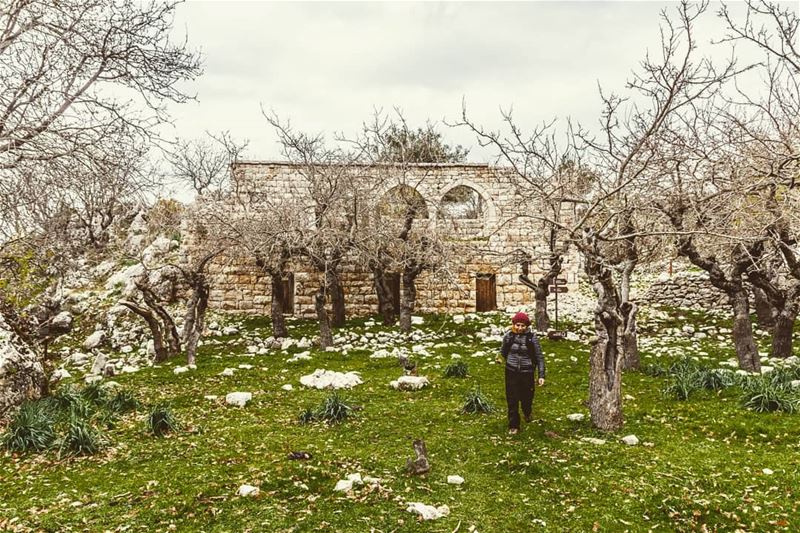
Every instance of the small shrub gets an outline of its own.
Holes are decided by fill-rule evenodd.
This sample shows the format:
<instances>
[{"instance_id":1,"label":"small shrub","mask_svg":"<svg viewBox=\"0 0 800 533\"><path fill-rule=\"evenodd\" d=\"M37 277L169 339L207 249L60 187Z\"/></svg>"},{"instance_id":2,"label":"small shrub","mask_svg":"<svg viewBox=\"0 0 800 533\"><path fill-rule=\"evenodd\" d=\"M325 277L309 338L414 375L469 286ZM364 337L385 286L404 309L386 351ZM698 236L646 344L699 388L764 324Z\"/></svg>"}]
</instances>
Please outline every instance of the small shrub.
<instances>
[{"instance_id":1,"label":"small shrub","mask_svg":"<svg viewBox=\"0 0 800 533\"><path fill-rule=\"evenodd\" d=\"M332 424L341 422L352 416L354 409L344 402L343 398L335 390L327 397L314 413L314 418Z\"/></svg>"},{"instance_id":2,"label":"small shrub","mask_svg":"<svg viewBox=\"0 0 800 533\"><path fill-rule=\"evenodd\" d=\"M702 369L692 359L684 358L671 365L669 369L669 373L671 380L665 387L663 392L666 396L674 398L678 400L687 400L693 392L703 389Z\"/></svg>"},{"instance_id":3,"label":"small shrub","mask_svg":"<svg viewBox=\"0 0 800 533\"><path fill-rule=\"evenodd\" d=\"M641 366L641 372L648 376L659 377L667 375L669 372L667 368L662 365L658 364L646 364Z\"/></svg>"},{"instance_id":4,"label":"small shrub","mask_svg":"<svg viewBox=\"0 0 800 533\"><path fill-rule=\"evenodd\" d=\"M147 421L148 431L155 436L162 437L169 433L177 431L180 427L180 425L173 413L170 405L163 402L152 407L148 416Z\"/></svg>"},{"instance_id":5,"label":"small shrub","mask_svg":"<svg viewBox=\"0 0 800 533\"><path fill-rule=\"evenodd\" d=\"M306 408L299 416L299 422L302 424L306 424L310 423L314 421L315 417L314 411L310 408Z\"/></svg>"},{"instance_id":6,"label":"small shrub","mask_svg":"<svg viewBox=\"0 0 800 533\"><path fill-rule=\"evenodd\" d=\"M444 375L447 377L462 378L466 378L468 374L468 368L467 364L461 361L460 361L449 364L444 371Z\"/></svg>"},{"instance_id":7,"label":"small shrub","mask_svg":"<svg viewBox=\"0 0 800 533\"><path fill-rule=\"evenodd\" d=\"M70 419L89 419L93 415L94 407L91 403L82 397L81 397L69 406L68 414Z\"/></svg>"},{"instance_id":8,"label":"small shrub","mask_svg":"<svg viewBox=\"0 0 800 533\"><path fill-rule=\"evenodd\" d=\"M718 391L733 384L735 380L730 373L719 369L702 369L698 371L698 379L702 387L706 389Z\"/></svg>"},{"instance_id":9,"label":"small shrub","mask_svg":"<svg viewBox=\"0 0 800 533\"><path fill-rule=\"evenodd\" d=\"M64 385L66 386L59 387L48 399L54 410L60 413L68 413L73 405L81 401L81 393L72 385Z\"/></svg>"},{"instance_id":10,"label":"small shrub","mask_svg":"<svg viewBox=\"0 0 800 533\"><path fill-rule=\"evenodd\" d=\"M466 394L464 406L462 408L462 412L467 413L490 413L494 411L494 407L488 399L482 392L479 387L475 387Z\"/></svg>"},{"instance_id":11,"label":"small shrub","mask_svg":"<svg viewBox=\"0 0 800 533\"><path fill-rule=\"evenodd\" d=\"M82 397L91 403L98 405L105 403L108 397L108 392L99 381L86 386L81 392Z\"/></svg>"},{"instance_id":12,"label":"small shrub","mask_svg":"<svg viewBox=\"0 0 800 533\"><path fill-rule=\"evenodd\" d=\"M59 457L74 455L92 455L100 449L102 442L101 433L92 426L89 419L74 417L70 419L66 434L62 440L59 450Z\"/></svg>"},{"instance_id":13,"label":"small shrub","mask_svg":"<svg viewBox=\"0 0 800 533\"><path fill-rule=\"evenodd\" d=\"M54 441L56 436L53 428L54 422L50 408L45 401L37 401L24 403L11 420L2 437L2 445L10 451L26 452L31 451L42 451L50 447Z\"/></svg>"},{"instance_id":14,"label":"small shrub","mask_svg":"<svg viewBox=\"0 0 800 533\"><path fill-rule=\"evenodd\" d=\"M751 378L742 384L741 406L756 412L767 412L780 411L794 414L800 407L800 397L797 392L790 387L783 384L778 384L765 376Z\"/></svg>"},{"instance_id":15,"label":"small shrub","mask_svg":"<svg viewBox=\"0 0 800 533\"><path fill-rule=\"evenodd\" d=\"M108 398L105 404L106 408L112 413L117 414L123 414L134 411L141 407L141 404L131 391L125 390L121 390L116 392L112 397Z\"/></svg>"}]
</instances>

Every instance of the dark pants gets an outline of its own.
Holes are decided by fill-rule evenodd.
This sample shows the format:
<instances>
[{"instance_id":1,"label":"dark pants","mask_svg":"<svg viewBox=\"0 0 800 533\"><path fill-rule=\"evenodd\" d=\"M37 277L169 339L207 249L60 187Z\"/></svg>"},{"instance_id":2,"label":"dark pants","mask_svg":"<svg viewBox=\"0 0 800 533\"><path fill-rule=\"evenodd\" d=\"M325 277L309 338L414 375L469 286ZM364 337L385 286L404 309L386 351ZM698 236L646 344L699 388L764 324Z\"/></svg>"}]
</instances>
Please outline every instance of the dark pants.
<instances>
[{"instance_id":1,"label":"dark pants","mask_svg":"<svg viewBox=\"0 0 800 533\"><path fill-rule=\"evenodd\" d=\"M533 372L519 372L506 368L505 371L505 383L508 412L509 428L520 428L520 418L518 405L521 404L523 415L527 417L531 416L532 412L532 405L534 394L534 376Z\"/></svg>"}]
</instances>

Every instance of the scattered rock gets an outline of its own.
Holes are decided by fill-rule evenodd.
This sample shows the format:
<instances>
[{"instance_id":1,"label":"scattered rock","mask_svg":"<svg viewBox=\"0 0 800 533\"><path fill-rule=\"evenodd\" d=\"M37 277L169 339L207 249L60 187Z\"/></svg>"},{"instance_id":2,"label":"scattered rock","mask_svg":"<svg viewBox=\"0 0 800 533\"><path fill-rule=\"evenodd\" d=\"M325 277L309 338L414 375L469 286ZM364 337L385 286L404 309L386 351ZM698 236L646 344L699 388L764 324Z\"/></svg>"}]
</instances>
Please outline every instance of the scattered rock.
<instances>
[{"instance_id":1,"label":"scattered rock","mask_svg":"<svg viewBox=\"0 0 800 533\"><path fill-rule=\"evenodd\" d=\"M346 479L344 480L339 480L335 486L333 491L342 492L348 492L352 490L353 486L353 481Z\"/></svg>"},{"instance_id":2,"label":"scattered rock","mask_svg":"<svg viewBox=\"0 0 800 533\"><path fill-rule=\"evenodd\" d=\"M67 379L71 377L71 374L67 370L63 368L59 368L53 372L50 378L50 382L57 382L63 379Z\"/></svg>"},{"instance_id":3,"label":"scattered rock","mask_svg":"<svg viewBox=\"0 0 800 533\"><path fill-rule=\"evenodd\" d=\"M226 404L235 406L244 407L252 398L252 393L248 392L233 392L226 395Z\"/></svg>"},{"instance_id":4,"label":"scattered rock","mask_svg":"<svg viewBox=\"0 0 800 533\"><path fill-rule=\"evenodd\" d=\"M286 384L282 386L281 389L285 391L291 391L293 390L293 386L290 384Z\"/></svg>"},{"instance_id":5,"label":"scattered rock","mask_svg":"<svg viewBox=\"0 0 800 533\"><path fill-rule=\"evenodd\" d=\"M437 507L424 504L420 502L408 502L407 509L408 512L419 515L422 520L435 520L450 515L450 510L448 506L444 505Z\"/></svg>"},{"instance_id":6,"label":"scattered rock","mask_svg":"<svg viewBox=\"0 0 800 533\"><path fill-rule=\"evenodd\" d=\"M178 366L173 369L173 374L177 375L188 372L189 370L188 366Z\"/></svg>"},{"instance_id":7,"label":"scattered rock","mask_svg":"<svg viewBox=\"0 0 800 533\"><path fill-rule=\"evenodd\" d=\"M639 439L634 435L627 435L621 439L626 445L633 446L637 445L639 443Z\"/></svg>"},{"instance_id":8,"label":"scattered rock","mask_svg":"<svg viewBox=\"0 0 800 533\"><path fill-rule=\"evenodd\" d=\"M321 369L316 369L312 374L301 376L300 383L306 387L320 389L330 388L337 389L349 389L359 384L363 383L358 372L348 372L344 373Z\"/></svg>"},{"instance_id":9,"label":"scattered rock","mask_svg":"<svg viewBox=\"0 0 800 533\"><path fill-rule=\"evenodd\" d=\"M463 477L456 475L449 475L447 478L447 482L448 484L459 485L463 484L465 480L464 479Z\"/></svg>"},{"instance_id":10,"label":"scattered rock","mask_svg":"<svg viewBox=\"0 0 800 533\"><path fill-rule=\"evenodd\" d=\"M235 369L231 368L226 368L218 375L222 376L229 377L234 375Z\"/></svg>"},{"instance_id":11,"label":"scattered rock","mask_svg":"<svg viewBox=\"0 0 800 533\"><path fill-rule=\"evenodd\" d=\"M102 330L97 330L87 337L82 345L85 350L91 350L98 347L105 341L106 337L106 332Z\"/></svg>"},{"instance_id":12,"label":"scattered rock","mask_svg":"<svg viewBox=\"0 0 800 533\"><path fill-rule=\"evenodd\" d=\"M567 415L567 419L571 421L580 421L584 420L585 416L583 413L575 413Z\"/></svg>"},{"instance_id":13,"label":"scattered rock","mask_svg":"<svg viewBox=\"0 0 800 533\"><path fill-rule=\"evenodd\" d=\"M423 376L419 376L407 375L408 376L403 376L389 383L391 387L397 390L419 390L429 385L430 383L427 377Z\"/></svg>"},{"instance_id":14,"label":"scattered rock","mask_svg":"<svg viewBox=\"0 0 800 533\"><path fill-rule=\"evenodd\" d=\"M603 445L607 442L605 440L591 437L584 437L580 439L585 442L597 445Z\"/></svg>"},{"instance_id":15,"label":"scattered rock","mask_svg":"<svg viewBox=\"0 0 800 533\"><path fill-rule=\"evenodd\" d=\"M233 326L227 326L222 329L222 334L225 335L237 335L239 332L238 328L237 328Z\"/></svg>"},{"instance_id":16,"label":"scattered rock","mask_svg":"<svg viewBox=\"0 0 800 533\"><path fill-rule=\"evenodd\" d=\"M211 401L215 401L219 398L218 397L217 395L205 395L203 399Z\"/></svg>"},{"instance_id":17,"label":"scattered rock","mask_svg":"<svg viewBox=\"0 0 800 533\"><path fill-rule=\"evenodd\" d=\"M98 353L93 362L90 372L90 374L101 374L106 366L108 362L108 358L106 354L102 353Z\"/></svg>"},{"instance_id":18,"label":"scattered rock","mask_svg":"<svg viewBox=\"0 0 800 533\"><path fill-rule=\"evenodd\" d=\"M237 492L237 495L243 497L253 497L258 496L259 492L260 492L259 488L251 485L243 484L245 485L240 486Z\"/></svg>"},{"instance_id":19,"label":"scattered rock","mask_svg":"<svg viewBox=\"0 0 800 533\"><path fill-rule=\"evenodd\" d=\"M774 473L773 470L772 470L768 468L765 468L762 470L763 474L767 475L771 475Z\"/></svg>"}]
</instances>

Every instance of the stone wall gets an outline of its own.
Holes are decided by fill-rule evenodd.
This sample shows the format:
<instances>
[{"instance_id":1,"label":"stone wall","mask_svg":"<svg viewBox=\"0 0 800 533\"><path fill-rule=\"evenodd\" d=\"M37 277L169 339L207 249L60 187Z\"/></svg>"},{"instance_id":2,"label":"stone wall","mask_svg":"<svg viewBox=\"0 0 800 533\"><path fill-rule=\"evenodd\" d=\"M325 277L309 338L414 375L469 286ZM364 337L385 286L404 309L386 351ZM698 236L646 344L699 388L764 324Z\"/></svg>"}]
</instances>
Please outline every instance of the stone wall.
<instances>
[{"instance_id":1,"label":"stone wall","mask_svg":"<svg viewBox=\"0 0 800 533\"><path fill-rule=\"evenodd\" d=\"M701 309L727 309L729 305L727 297L724 293L711 284L707 274L703 272L679 272L671 277L664 275L654 283L650 287L639 299L647 303L677 307Z\"/></svg>"},{"instance_id":2,"label":"stone wall","mask_svg":"<svg viewBox=\"0 0 800 533\"><path fill-rule=\"evenodd\" d=\"M403 175L394 175L392 166L362 167L360 175L368 174L374 181L374 193L379 199L401 183L413 183L429 207L429 223L446 227L459 246L460 252L452 269L455 279L446 280L424 273L417 280L417 309L421 312L470 312L476 309L476 277L480 274L495 274L498 309L533 303L533 293L517 281L521 266L512 258L515 250L522 250L544 256L547 252L546 242L541 225L519 215L537 211L537 207L515 195L508 169L476 164L420 164L404 170ZM270 298L270 279L257 269L253 260L221 257L210 266L212 285L210 307L224 311L269 314ZM259 197L292 201L308 198L308 183L296 165L279 162L244 162L236 165L234 185L240 193L245 192L257 201ZM371 274L362 270L351 260L343 266L343 282L348 314L363 315L377 313L377 299L372 284ZM481 195L484 207L482 219L440 219L435 207L446 193L458 185L469 186ZM297 263L290 266L295 280L294 315L313 316L313 295L319 284L319 276L308 264ZM565 259L563 276L571 289L577 288L579 258L573 250ZM538 264L531 264L531 277L539 276Z\"/></svg>"}]
</instances>

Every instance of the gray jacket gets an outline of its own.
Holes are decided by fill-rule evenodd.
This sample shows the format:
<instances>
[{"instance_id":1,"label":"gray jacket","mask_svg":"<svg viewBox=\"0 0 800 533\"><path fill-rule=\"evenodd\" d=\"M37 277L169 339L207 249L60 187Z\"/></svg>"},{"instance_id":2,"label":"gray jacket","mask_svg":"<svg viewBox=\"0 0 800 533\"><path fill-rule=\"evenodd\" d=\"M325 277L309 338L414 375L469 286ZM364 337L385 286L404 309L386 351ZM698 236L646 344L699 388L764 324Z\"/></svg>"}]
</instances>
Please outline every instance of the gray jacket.
<instances>
[{"instance_id":1,"label":"gray jacket","mask_svg":"<svg viewBox=\"0 0 800 533\"><path fill-rule=\"evenodd\" d=\"M529 330L521 334L516 334L511 331L507 332L503 338L501 349L501 354L504 358L506 362L506 368L517 372L534 372L534 361L538 372L538 378L545 378L545 364L542 350L538 338L534 332Z\"/></svg>"}]
</instances>

